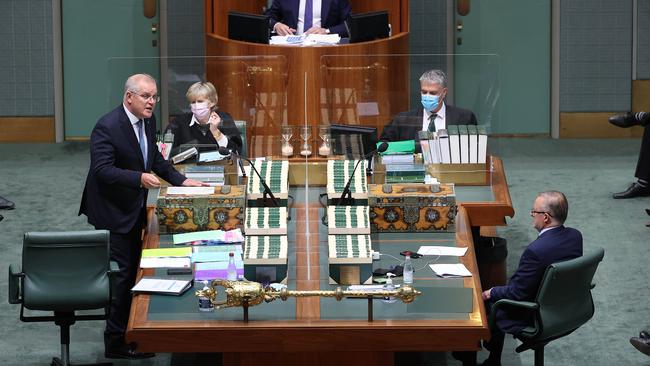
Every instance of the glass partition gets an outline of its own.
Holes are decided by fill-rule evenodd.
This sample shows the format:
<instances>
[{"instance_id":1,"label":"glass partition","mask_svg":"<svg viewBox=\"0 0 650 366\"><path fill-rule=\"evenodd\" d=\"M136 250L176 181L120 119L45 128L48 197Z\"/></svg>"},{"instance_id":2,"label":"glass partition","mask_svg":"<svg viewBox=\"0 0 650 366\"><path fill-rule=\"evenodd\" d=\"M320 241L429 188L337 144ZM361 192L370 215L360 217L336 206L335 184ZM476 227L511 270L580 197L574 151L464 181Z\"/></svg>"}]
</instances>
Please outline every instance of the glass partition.
<instances>
[{"instance_id":1,"label":"glass partition","mask_svg":"<svg viewBox=\"0 0 650 366\"><path fill-rule=\"evenodd\" d=\"M245 228L247 209L272 205L250 194L251 186L257 174L248 166L276 160L286 164L287 192L272 191L278 195L277 203L287 211L286 232L287 241L286 266L275 265L275 271L286 271L286 284L290 290L330 290L353 283L373 283L372 273L379 269L393 271L404 262L403 250L416 252L422 245L457 246L455 215L458 204L508 205L497 185L504 185L503 168L498 159L498 144L488 135L499 117L499 58L493 55L429 55L381 54L329 55L324 47L315 65L300 65L301 74L295 71L297 59L285 55L204 57L205 75L167 69L158 85L162 99L157 107L159 138L164 143L176 123L189 123L190 105L183 101L189 86L199 81L211 81L217 90L219 111L231 115L242 139L240 154L252 161L225 160L207 165L223 165L223 184L246 191L232 217L241 219L237 227ZM477 289L466 279L438 279L427 265L437 263L460 263L461 258L433 256L414 260L416 288L422 291L421 300L409 305L376 300L376 319L469 319ZM448 74L448 89L445 101L445 125L427 133L425 114L420 99L419 75L412 75L411 64L435 63L442 56L475 65L471 74ZM362 265L347 265L332 256L332 248L340 244L333 240L328 210L336 206L366 207L369 220L367 231L350 230L350 234L369 235L367 250L382 253L380 258L365 260ZM322 298L316 316L300 314L300 299L251 307L251 320L282 320L315 317L322 319L366 319L368 303L356 299L339 302ZM152 297L148 308L150 320L195 319L237 320L241 313L236 309L207 314L197 313L193 290L178 298ZM116 59L109 60L109 68L121 77L110 87L108 106L118 105L123 92L124 79L131 74L154 68L161 59ZM341 191L330 192L328 185L344 187L350 177L354 177L352 199L340 202ZM452 161L452 138L470 154L465 161ZM471 110L482 130L451 133L449 126L472 125ZM161 234L151 242L164 247L173 247L173 234L165 233L159 221ZM372 154L381 139L390 141L389 153ZM198 163L195 157L176 164L181 172ZM191 140L182 142L186 149L196 147L199 152L207 149L203 144ZM259 165L264 180L274 178L273 169ZM155 209L159 192L150 192L149 205ZM479 161L480 138L487 148L483 161ZM441 145L444 138L448 150L445 162ZM386 138L387 125L394 130L391 139ZM496 213L493 220L503 222L503 217ZM253 236L264 236L269 232L257 231ZM155 275L165 276L165 270L156 270ZM255 215L255 220L263 222L265 217ZM336 171L335 164L343 164L342 170ZM361 247L345 244L354 251Z\"/></svg>"}]
</instances>

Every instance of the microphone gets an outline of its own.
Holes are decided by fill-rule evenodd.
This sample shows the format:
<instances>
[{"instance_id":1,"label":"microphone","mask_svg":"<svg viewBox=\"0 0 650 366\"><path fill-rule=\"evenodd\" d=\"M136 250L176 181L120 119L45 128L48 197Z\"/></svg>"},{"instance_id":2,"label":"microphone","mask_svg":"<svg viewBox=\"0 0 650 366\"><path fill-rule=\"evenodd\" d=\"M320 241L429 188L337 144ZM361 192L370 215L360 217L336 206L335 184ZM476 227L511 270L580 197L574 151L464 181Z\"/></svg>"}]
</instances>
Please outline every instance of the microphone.
<instances>
[{"instance_id":1,"label":"microphone","mask_svg":"<svg viewBox=\"0 0 650 366\"><path fill-rule=\"evenodd\" d=\"M354 200L351 194L350 185L354 177L354 175L360 162L370 158L379 153L386 151L388 147L388 142L382 141L376 149L366 154L362 159L358 160L348 180L340 197L334 205L354 205Z\"/></svg>"},{"instance_id":2,"label":"microphone","mask_svg":"<svg viewBox=\"0 0 650 366\"><path fill-rule=\"evenodd\" d=\"M218 151L220 155L228 156L228 155L237 157L238 159L247 161L260 180L264 190L263 194L263 198L261 198L264 207L271 206L276 207L280 207L280 205L265 181L255 167L251 160L231 150L226 147L221 146Z\"/></svg>"}]
</instances>

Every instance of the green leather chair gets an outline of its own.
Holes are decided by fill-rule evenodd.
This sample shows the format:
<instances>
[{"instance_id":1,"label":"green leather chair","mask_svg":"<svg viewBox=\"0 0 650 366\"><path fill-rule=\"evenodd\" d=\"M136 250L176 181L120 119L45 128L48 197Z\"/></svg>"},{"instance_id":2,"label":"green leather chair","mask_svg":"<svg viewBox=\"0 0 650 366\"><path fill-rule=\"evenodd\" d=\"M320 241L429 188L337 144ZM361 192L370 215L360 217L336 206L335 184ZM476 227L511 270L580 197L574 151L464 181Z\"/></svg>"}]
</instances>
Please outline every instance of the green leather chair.
<instances>
[{"instance_id":1,"label":"green leather chair","mask_svg":"<svg viewBox=\"0 0 650 366\"><path fill-rule=\"evenodd\" d=\"M535 351L535 366L542 366L544 362L544 348L548 343L571 333L590 320L594 313L594 306L591 291L595 285L591 284L598 265L604 257L604 251L601 247L594 251L574 259L550 265L546 270L534 302L518 301L503 299L496 302L492 308L490 318L490 328L494 329L497 310L519 309L534 312L534 324L524 329L516 338L523 342L515 351L519 353L531 349Z\"/></svg>"},{"instance_id":2,"label":"green leather chair","mask_svg":"<svg viewBox=\"0 0 650 366\"><path fill-rule=\"evenodd\" d=\"M9 304L21 304L20 319L25 322L37 322L52 321L61 328L61 358L53 358L51 365L69 365L70 326L78 320L102 320L106 319L110 306L112 295L112 278L114 273L118 271L117 264L109 261L109 232L104 230L92 231L64 232L29 232L24 234L22 264L22 269L13 263L9 268ZM24 309L54 312L53 316L27 316ZM102 313L81 315L75 313L80 310L95 310L102 309ZM109 362L97 365L111 365Z\"/></svg>"},{"instance_id":3,"label":"green leather chair","mask_svg":"<svg viewBox=\"0 0 650 366\"><path fill-rule=\"evenodd\" d=\"M235 120L235 125L239 131L241 136L242 142L242 146L241 150L239 154L245 157L248 157L247 146L247 136L246 125L246 121L242 120Z\"/></svg>"}]
</instances>

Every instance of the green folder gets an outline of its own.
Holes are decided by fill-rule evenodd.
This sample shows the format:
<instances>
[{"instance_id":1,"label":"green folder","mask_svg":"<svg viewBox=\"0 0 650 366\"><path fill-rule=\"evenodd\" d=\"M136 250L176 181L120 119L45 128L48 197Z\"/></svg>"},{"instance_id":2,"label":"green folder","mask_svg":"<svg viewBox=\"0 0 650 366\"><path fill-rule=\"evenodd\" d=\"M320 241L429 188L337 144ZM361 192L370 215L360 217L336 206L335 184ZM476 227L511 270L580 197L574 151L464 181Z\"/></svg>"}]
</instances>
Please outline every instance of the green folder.
<instances>
[{"instance_id":1,"label":"green folder","mask_svg":"<svg viewBox=\"0 0 650 366\"><path fill-rule=\"evenodd\" d=\"M388 142L388 147L386 151L380 154L382 155L401 154L413 154L415 151L415 140L403 140L405 141L400 141Z\"/></svg>"}]
</instances>

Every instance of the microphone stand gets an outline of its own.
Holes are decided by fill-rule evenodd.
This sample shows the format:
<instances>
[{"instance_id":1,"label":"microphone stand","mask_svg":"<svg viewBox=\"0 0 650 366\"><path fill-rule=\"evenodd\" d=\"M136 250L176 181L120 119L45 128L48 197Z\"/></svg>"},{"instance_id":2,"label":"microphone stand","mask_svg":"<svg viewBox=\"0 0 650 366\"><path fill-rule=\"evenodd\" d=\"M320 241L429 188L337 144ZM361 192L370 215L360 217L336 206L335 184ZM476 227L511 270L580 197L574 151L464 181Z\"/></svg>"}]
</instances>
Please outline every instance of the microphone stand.
<instances>
[{"instance_id":1,"label":"microphone stand","mask_svg":"<svg viewBox=\"0 0 650 366\"><path fill-rule=\"evenodd\" d=\"M381 153L387 150L388 146L387 142L382 142L376 149L363 156L363 158L358 160L345 186L339 199L337 200L333 200L333 204L338 206L342 205L346 206L355 205L355 201L352 197L352 194L350 188L351 182L353 178L359 164L363 161L372 157L377 153Z\"/></svg>"},{"instance_id":2,"label":"microphone stand","mask_svg":"<svg viewBox=\"0 0 650 366\"><path fill-rule=\"evenodd\" d=\"M268 206L278 207L280 206L277 200L261 175L255 167L251 160L238 154L237 152L231 151L225 147L218 148L221 155L228 155L237 157L238 159L242 159L248 162L255 173L259 178L264 190L263 194L263 198L259 199L258 200L262 207L270 207Z\"/></svg>"}]
</instances>

